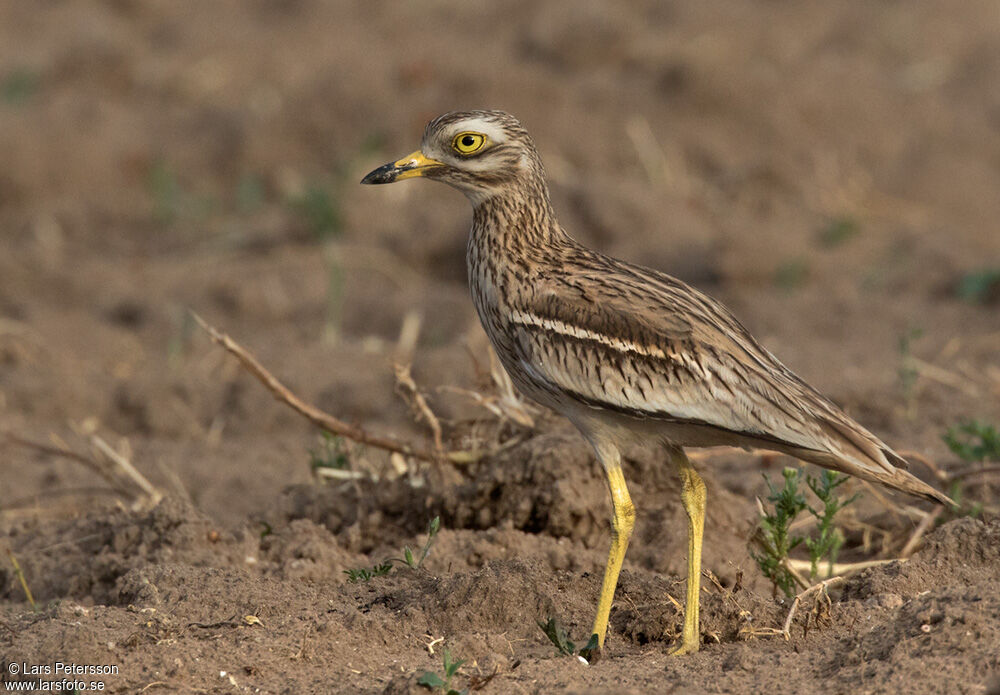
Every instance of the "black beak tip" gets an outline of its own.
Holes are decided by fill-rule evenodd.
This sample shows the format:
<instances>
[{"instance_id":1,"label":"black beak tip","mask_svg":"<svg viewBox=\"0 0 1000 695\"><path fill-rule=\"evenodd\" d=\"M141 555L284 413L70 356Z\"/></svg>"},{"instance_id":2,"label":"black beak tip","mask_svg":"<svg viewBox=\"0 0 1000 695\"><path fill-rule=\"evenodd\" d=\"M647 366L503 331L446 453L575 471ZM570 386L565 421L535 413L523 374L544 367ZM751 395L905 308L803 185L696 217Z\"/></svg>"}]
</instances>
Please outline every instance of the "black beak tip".
<instances>
[{"instance_id":1,"label":"black beak tip","mask_svg":"<svg viewBox=\"0 0 1000 695\"><path fill-rule=\"evenodd\" d=\"M369 185L390 183L394 181L397 171L393 163L389 163L374 170L365 176L359 183Z\"/></svg>"}]
</instances>

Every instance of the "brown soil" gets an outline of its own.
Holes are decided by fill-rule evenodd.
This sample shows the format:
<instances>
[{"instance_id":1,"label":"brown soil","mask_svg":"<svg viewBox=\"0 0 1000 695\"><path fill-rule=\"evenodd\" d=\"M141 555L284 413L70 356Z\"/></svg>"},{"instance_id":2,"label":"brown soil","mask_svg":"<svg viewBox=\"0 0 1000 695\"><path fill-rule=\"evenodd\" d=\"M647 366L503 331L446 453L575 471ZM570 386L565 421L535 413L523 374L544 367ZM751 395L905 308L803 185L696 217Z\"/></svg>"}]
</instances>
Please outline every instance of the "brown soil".
<instances>
[{"instance_id":1,"label":"brown soil","mask_svg":"<svg viewBox=\"0 0 1000 695\"><path fill-rule=\"evenodd\" d=\"M368 169L412 150L428 117L460 107L504 108L518 115L537 139L563 222L577 238L602 250L674 273L724 300L775 354L892 444L954 472L963 466L940 440L946 428L966 418L1000 423L1000 283L969 302L958 292L969 273L1000 268L1000 29L993 0L872 4L815 2L582 3L138 3L5 3L0 12L0 428L87 452L84 432L98 432L168 496L144 508L77 463L10 444L0 449L0 545L13 552L40 607L32 611L8 556L0 556L0 660L8 683L11 665L114 664L118 674L97 677L110 692L411 693L424 670L441 670L441 650L466 660L453 685L484 693L797 692L982 692L1000 688L1000 534L995 477L969 478L962 494L987 506L979 519L942 517L910 561L871 568L830 590L831 604L803 602L789 641L760 633L781 625L788 611L747 553L765 473L775 476L789 459L723 450L697 459L710 488L704 566L716 576L702 595L703 651L685 659L666 655L680 628L686 540L676 484L660 450L630 452L626 471L639 514L602 659L588 666L557 654L535 623L557 615L576 642L586 641L605 560L610 509L602 473L569 425L543 413L531 429L497 419L447 386L490 393L483 374L485 341L468 301L463 271L468 205L452 190L420 182L370 189L355 184ZM220 353L186 316L189 307L242 342L303 398L374 431L422 441L428 432L397 392L391 367L406 316L421 321L412 366L453 446L511 445L470 466L407 463L401 472L378 450L348 451L359 480L320 483L308 464L317 434ZM865 496L845 512L845 561L895 557L921 517L900 511L913 501L877 496L851 482ZM352 583L344 573L420 547L434 515L443 527L423 567ZM331 300L330 257L339 270Z\"/></svg>"}]
</instances>

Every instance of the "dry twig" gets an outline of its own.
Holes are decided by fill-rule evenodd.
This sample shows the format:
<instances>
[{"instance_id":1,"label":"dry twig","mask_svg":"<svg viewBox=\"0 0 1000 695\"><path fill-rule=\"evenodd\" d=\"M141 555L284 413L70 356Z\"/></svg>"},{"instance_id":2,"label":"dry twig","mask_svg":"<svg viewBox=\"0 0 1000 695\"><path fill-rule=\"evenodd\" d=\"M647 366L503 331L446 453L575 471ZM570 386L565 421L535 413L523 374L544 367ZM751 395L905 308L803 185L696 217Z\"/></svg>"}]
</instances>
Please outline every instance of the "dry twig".
<instances>
[{"instance_id":1,"label":"dry twig","mask_svg":"<svg viewBox=\"0 0 1000 695\"><path fill-rule=\"evenodd\" d=\"M904 559L910 557L915 550L922 537L927 531L933 527L934 523L944 510L944 506L938 505L932 510L926 513L900 552L900 557Z\"/></svg>"},{"instance_id":2,"label":"dry twig","mask_svg":"<svg viewBox=\"0 0 1000 695\"><path fill-rule=\"evenodd\" d=\"M825 593L827 587L844 580L844 576L836 576L813 585L796 595L780 632L786 640L790 640L790 628L795 614L799 604L805 597L818 591Z\"/></svg>"},{"instance_id":3,"label":"dry twig","mask_svg":"<svg viewBox=\"0 0 1000 695\"><path fill-rule=\"evenodd\" d=\"M375 435L360 427L340 420L304 401L294 394L275 377L254 357L244 348L226 334L219 331L192 312L194 319L209 335L214 342L220 345L236 358L242 367L262 383L277 400L284 403L320 428L336 435L344 437L360 444L427 461L436 461L444 458L452 462L464 463L481 458L486 453L475 451L447 451L440 455L421 446L392 437Z\"/></svg>"},{"instance_id":4,"label":"dry twig","mask_svg":"<svg viewBox=\"0 0 1000 695\"><path fill-rule=\"evenodd\" d=\"M103 439L97 435L91 434L88 440L99 458L85 455L72 450L65 446L56 446L34 441L8 431L2 431L3 438L6 442L47 454L67 459L81 464L97 474L111 485L117 493L134 500L135 504L155 507L164 495L138 471L125 456L116 451ZM116 475L116 471L121 471L131 485L122 484L121 475ZM139 488L142 494L136 494L135 488Z\"/></svg>"},{"instance_id":5,"label":"dry twig","mask_svg":"<svg viewBox=\"0 0 1000 695\"><path fill-rule=\"evenodd\" d=\"M444 450L440 421L430 408L424 396L417 386L412 377L410 364L395 363L393 367L397 384L404 389L415 408L431 430L434 443L435 451L439 457L443 456Z\"/></svg>"}]
</instances>

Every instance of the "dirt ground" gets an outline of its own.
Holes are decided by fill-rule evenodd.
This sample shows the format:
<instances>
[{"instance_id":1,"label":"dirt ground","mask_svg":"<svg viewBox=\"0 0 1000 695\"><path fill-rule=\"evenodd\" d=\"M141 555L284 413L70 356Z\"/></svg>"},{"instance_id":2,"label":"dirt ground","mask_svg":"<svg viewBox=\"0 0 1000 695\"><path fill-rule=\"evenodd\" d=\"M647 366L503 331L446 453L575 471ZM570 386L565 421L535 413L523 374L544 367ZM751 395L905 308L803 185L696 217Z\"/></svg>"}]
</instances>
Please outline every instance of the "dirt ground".
<instances>
[{"instance_id":1,"label":"dirt ground","mask_svg":"<svg viewBox=\"0 0 1000 695\"><path fill-rule=\"evenodd\" d=\"M960 478L966 514L943 514L930 524L909 561L875 565L829 588L830 603L804 599L787 640L767 634L789 613L747 551L766 484L793 460L749 451L709 450L697 456L709 489L705 566L701 653L681 659L667 655L680 629L686 541L676 482L660 450L631 451L625 468L639 515L601 659L590 665L557 654L536 623L557 616L576 643L586 642L609 540L610 505L601 471L577 433L555 416L535 411L533 425L515 422L491 381L485 340L468 299L464 265L469 206L454 190L420 181L370 189L356 184L369 169L414 150L426 120L446 110L480 107L510 110L532 131L549 173L556 210L572 235L601 250L675 274L723 300L773 353L914 461L912 472L931 482L973 470L946 447L941 435L964 419L1000 424L1000 22L995 1L879 3L821 2L323 2L188 2L0 3L0 428L8 434L105 462L103 442L165 495L155 506L118 470L114 479L64 455L8 441L0 446L0 639L1 682L52 683L62 675L19 673L59 662L114 667L117 672L79 677L115 693L419 693L421 673L442 670L442 652L464 661L451 687L485 693L1000 692L1000 536L995 475ZM316 429L278 403L197 327L189 309L240 341L295 392L349 423L430 446L429 427L397 386L392 364L408 361L450 448L488 452L474 463L437 465L344 444L342 478L318 478L309 454L324 448ZM930 507L851 483L863 496L842 513L843 562L898 558ZM442 527L419 570L397 562L385 576L351 582L346 574L421 547L435 515Z\"/></svg>"}]
</instances>

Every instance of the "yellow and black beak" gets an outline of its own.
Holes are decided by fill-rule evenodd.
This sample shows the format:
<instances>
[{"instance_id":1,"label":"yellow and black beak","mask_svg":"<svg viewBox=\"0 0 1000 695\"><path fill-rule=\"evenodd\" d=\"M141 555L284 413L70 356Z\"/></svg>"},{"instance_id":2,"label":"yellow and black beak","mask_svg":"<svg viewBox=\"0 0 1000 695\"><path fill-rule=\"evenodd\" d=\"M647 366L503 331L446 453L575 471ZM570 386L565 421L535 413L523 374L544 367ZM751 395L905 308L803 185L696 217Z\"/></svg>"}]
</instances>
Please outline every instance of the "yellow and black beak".
<instances>
[{"instance_id":1,"label":"yellow and black beak","mask_svg":"<svg viewBox=\"0 0 1000 695\"><path fill-rule=\"evenodd\" d=\"M441 162L428 158L419 150L399 160L386 164L372 171L361 180L361 184L384 184L406 179L424 176L430 171L445 165Z\"/></svg>"}]
</instances>

